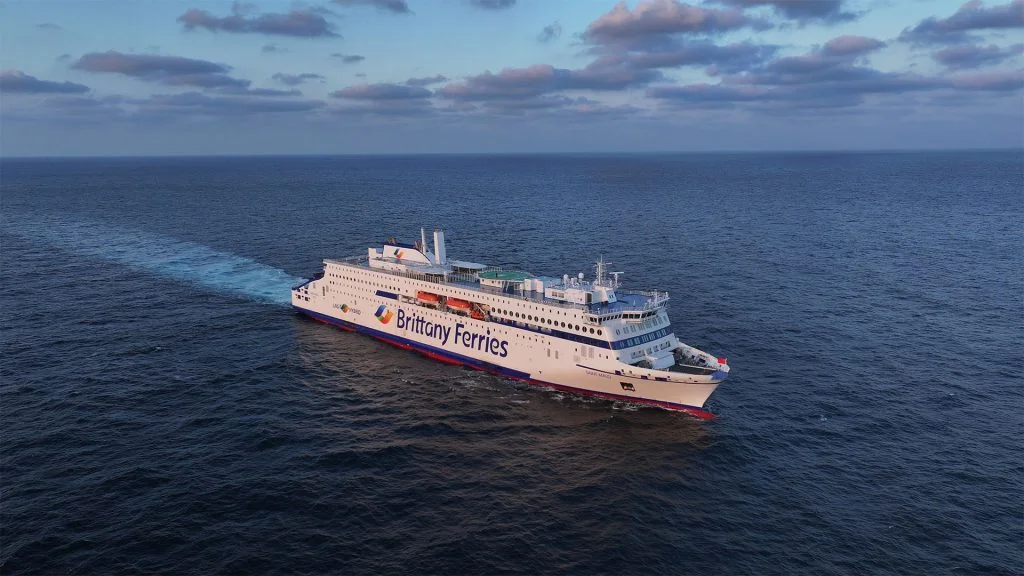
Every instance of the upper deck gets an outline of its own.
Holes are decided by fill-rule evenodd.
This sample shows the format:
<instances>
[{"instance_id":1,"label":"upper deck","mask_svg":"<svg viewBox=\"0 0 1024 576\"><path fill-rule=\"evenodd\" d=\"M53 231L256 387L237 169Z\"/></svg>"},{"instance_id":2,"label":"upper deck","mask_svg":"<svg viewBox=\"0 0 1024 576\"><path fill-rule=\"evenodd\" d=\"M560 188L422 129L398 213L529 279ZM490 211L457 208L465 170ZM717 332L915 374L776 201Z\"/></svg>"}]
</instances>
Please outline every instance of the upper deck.
<instances>
[{"instance_id":1,"label":"upper deck","mask_svg":"<svg viewBox=\"0 0 1024 576\"><path fill-rule=\"evenodd\" d=\"M618 318L628 321L638 321L655 315L670 298L667 292L615 289L614 301L586 303L571 302L547 297L544 290L517 290L508 288L516 283L539 277L524 272L508 270L498 267L488 266L472 272L464 271L455 272L448 266L411 264L399 258L379 257L376 261L392 264L392 267L371 266L369 256L340 259L325 259L324 263L355 268L396 277L406 278L474 291L490 296L498 296L563 309L581 310L592 316L594 322ZM509 281L502 286L481 284L481 278ZM554 284L555 289L563 286Z\"/></svg>"}]
</instances>

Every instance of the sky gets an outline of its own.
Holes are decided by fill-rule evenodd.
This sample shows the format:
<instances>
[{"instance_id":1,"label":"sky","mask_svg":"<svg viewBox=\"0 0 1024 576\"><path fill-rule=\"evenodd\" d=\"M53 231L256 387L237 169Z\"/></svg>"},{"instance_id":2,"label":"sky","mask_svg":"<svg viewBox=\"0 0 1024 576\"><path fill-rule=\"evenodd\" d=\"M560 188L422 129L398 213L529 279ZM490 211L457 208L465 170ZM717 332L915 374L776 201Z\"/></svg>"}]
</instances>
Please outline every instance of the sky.
<instances>
[{"instance_id":1,"label":"sky","mask_svg":"<svg viewBox=\"0 0 1024 576\"><path fill-rule=\"evenodd\" d=\"M1024 147L1024 0L692 0L347 0L236 2L213 0L0 0L0 156L31 156L616 152L959 149Z\"/></svg>"}]
</instances>

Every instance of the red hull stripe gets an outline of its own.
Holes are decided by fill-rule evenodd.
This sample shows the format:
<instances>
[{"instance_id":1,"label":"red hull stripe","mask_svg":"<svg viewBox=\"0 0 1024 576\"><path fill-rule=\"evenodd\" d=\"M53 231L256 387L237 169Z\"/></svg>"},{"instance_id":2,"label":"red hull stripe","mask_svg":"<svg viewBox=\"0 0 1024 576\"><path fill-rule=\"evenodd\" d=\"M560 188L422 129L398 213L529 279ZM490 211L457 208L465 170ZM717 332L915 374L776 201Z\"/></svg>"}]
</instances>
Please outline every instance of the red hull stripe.
<instances>
[{"instance_id":1,"label":"red hull stripe","mask_svg":"<svg viewBox=\"0 0 1024 576\"><path fill-rule=\"evenodd\" d=\"M530 374L491 364L389 334L364 326L328 316L293 305L295 310L318 321L339 327L345 330L369 334L376 339L403 349L417 351L428 357L450 365L460 365L539 386L576 394L587 395L628 402L655 406L670 410L684 412L704 420L714 419L715 415L699 407L588 390L553 383L530 378Z\"/></svg>"}]
</instances>

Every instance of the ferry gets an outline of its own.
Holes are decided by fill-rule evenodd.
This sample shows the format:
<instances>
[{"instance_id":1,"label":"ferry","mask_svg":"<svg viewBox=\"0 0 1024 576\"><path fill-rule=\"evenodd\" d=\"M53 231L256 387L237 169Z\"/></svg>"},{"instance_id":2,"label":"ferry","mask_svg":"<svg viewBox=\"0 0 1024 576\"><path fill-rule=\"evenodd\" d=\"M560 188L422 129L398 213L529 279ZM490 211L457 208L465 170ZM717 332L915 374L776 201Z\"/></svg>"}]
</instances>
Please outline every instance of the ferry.
<instances>
[{"instance_id":1,"label":"ferry","mask_svg":"<svg viewBox=\"0 0 1024 576\"><path fill-rule=\"evenodd\" d=\"M607 273L604 260L597 260L594 277L588 280L582 272L557 278L448 258L443 229L433 231L433 250L428 249L426 231L421 227L419 240L409 244L390 237L363 256L323 260L323 270L290 291L293 308L299 313L346 330L358 332L445 363L461 365L553 389L685 412L703 419L714 418L704 404L731 370L726 360L678 341L667 314L668 293L621 288L621 272Z\"/></svg>"}]
</instances>

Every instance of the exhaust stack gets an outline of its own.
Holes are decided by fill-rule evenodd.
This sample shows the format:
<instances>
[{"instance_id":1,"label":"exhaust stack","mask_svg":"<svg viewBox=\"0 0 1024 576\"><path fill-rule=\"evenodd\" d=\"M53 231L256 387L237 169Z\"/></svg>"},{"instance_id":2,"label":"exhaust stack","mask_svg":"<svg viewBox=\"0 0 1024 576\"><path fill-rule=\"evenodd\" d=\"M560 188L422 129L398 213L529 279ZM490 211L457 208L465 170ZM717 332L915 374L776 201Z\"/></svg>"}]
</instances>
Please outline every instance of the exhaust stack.
<instances>
[{"instance_id":1,"label":"exhaust stack","mask_svg":"<svg viewBox=\"0 0 1024 576\"><path fill-rule=\"evenodd\" d=\"M435 264L442 266L446 264L446 256L444 240L444 232L439 229L434 229L434 246Z\"/></svg>"}]
</instances>

